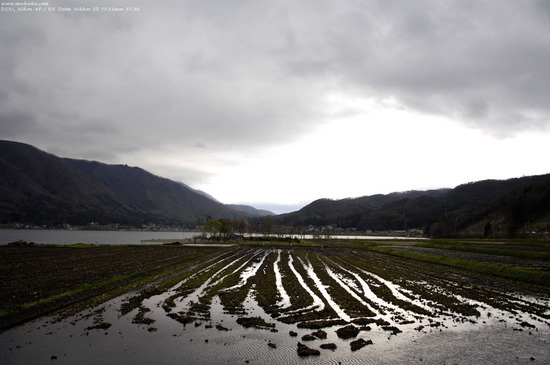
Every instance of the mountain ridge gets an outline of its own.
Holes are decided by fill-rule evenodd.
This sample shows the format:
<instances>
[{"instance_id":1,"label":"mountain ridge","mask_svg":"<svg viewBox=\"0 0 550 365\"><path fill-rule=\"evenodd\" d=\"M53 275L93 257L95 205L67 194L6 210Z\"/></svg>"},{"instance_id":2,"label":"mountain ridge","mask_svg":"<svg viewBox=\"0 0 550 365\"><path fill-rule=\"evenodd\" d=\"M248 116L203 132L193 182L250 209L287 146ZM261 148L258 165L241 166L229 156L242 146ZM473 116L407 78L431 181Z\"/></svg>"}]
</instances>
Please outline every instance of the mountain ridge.
<instances>
[{"instance_id":1,"label":"mountain ridge","mask_svg":"<svg viewBox=\"0 0 550 365\"><path fill-rule=\"evenodd\" d=\"M143 169L126 165L110 165L101 162L58 157L27 144L0 140L0 224L18 223L55 226L66 224L79 225L95 222L102 224L116 223L138 226L152 224L194 228L197 222L212 219L249 219L257 229L269 218L269 224L283 227L330 226L366 232L372 231L419 230L432 237L479 235L488 236L497 234L511 236L535 232L548 232L550 224L550 174L530 176L501 180L490 179L462 184L454 188L398 192L342 199L318 199L294 212L278 215L248 206L232 204L222 204L206 193L195 190L182 183L157 176Z\"/></svg>"},{"instance_id":2,"label":"mountain ridge","mask_svg":"<svg viewBox=\"0 0 550 365\"><path fill-rule=\"evenodd\" d=\"M273 216L276 214L268 210L262 209L258 209L254 207L248 205L236 204L226 204L230 207L235 210L247 213L256 216Z\"/></svg>"},{"instance_id":3,"label":"mountain ridge","mask_svg":"<svg viewBox=\"0 0 550 365\"><path fill-rule=\"evenodd\" d=\"M233 219L249 218L255 215L237 210L197 193L181 184L152 174L138 167L132 167L125 165L110 165L95 161L79 160L59 157L27 144L8 141L0 141L0 223L20 222L44 225L57 225L65 223L79 225L97 221L103 224L116 223L140 226L151 222L159 225L186 226L193 227L198 219L218 218Z\"/></svg>"},{"instance_id":4,"label":"mountain ridge","mask_svg":"<svg viewBox=\"0 0 550 365\"><path fill-rule=\"evenodd\" d=\"M321 227L334 226L345 229L355 229L359 231L370 231L423 230L425 234L434 237L495 235L510 236L540 232L547 234L550 223L550 174L500 180L490 179L462 184L452 189L442 189L373 195L339 200L323 199L316 200L298 211L281 215L273 218L273 224L288 226L314 226Z\"/></svg>"}]
</instances>

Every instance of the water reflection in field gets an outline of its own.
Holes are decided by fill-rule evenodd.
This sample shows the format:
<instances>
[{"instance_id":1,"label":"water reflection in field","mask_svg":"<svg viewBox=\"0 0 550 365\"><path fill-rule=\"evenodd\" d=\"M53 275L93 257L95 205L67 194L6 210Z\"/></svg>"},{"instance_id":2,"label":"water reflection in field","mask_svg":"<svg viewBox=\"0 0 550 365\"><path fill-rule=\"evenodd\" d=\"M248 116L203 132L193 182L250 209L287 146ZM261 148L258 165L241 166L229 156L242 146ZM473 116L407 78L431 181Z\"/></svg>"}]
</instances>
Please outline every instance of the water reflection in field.
<instances>
[{"instance_id":1,"label":"water reflection in field","mask_svg":"<svg viewBox=\"0 0 550 365\"><path fill-rule=\"evenodd\" d=\"M493 288L471 284L467 290L458 290L466 284L453 276L410 267L398 261L385 261L384 257L372 253L341 250L234 248L223 252L215 261L207 262L186 273L179 284L164 292L131 292L90 310L57 322L51 319L34 322L0 334L1 364L45 363L54 360L58 363L195 363L199 364L244 363L272 364L319 363L367 364L426 363L488 364L550 362L550 322L546 316L548 296L522 297ZM298 341L321 351L318 356L299 358L297 352ZM346 339L338 337L337 330L351 324L359 330L356 335ZM361 338L374 343L355 352L350 349L351 342ZM310 338L317 325L324 327L326 338ZM330 343L337 347L333 350L323 350L320 345ZM256 325L245 326L241 319L253 319ZM485 300L473 295L483 289ZM121 311L133 302L130 312Z\"/></svg>"}]
</instances>

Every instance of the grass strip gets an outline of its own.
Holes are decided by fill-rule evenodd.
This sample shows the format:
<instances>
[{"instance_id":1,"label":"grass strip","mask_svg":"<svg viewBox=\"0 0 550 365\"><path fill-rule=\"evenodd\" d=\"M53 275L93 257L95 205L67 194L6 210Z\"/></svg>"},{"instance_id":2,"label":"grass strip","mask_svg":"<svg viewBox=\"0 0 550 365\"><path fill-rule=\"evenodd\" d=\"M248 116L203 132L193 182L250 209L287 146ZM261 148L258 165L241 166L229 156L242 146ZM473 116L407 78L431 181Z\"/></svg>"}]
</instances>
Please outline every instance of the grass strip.
<instances>
[{"instance_id":1,"label":"grass strip","mask_svg":"<svg viewBox=\"0 0 550 365\"><path fill-rule=\"evenodd\" d=\"M492 264L465 260L412 252L395 250L388 248L381 247L373 245L357 245L356 248L364 250L368 250L390 255L452 267L461 269L481 274L503 278L546 287L550 287L550 273L540 270L516 268Z\"/></svg>"},{"instance_id":2,"label":"grass strip","mask_svg":"<svg viewBox=\"0 0 550 365\"><path fill-rule=\"evenodd\" d=\"M498 255L514 257L546 260L550 260L550 252L546 252L522 250L506 249L493 248L458 245L438 243L421 243L414 246L418 247L440 249L446 250L466 252L478 253L494 255Z\"/></svg>"},{"instance_id":3,"label":"grass strip","mask_svg":"<svg viewBox=\"0 0 550 365\"><path fill-rule=\"evenodd\" d=\"M66 292L54 295L47 298L42 298L36 301L13 306L18 310L26 309L35 306L40 305L60 299L64 297L68 297L75 294L101 287L119 280L130 278L137 275L145 273L150 270L142 270L131 274L116 276L110 279L94 283L88 284L83 285L78 288L67 291ZM9 309L0 312L0 316L6 315L13 311Z\"/></svg>"},{"instance_id":4,"label":"grass strip","mask_svg":"<svg viewBox=\"0 0 550 365\"><path fill-rule=\"evenodd\" d=\"M500 239L444 239L430 239L423 241L425 242L441 244L460 245L496 245L494 246L503 245L519 246L532 247L550 247L550 242L542 240L522 239L510 239L506 238Z\"/></svg>"}]
</instances>

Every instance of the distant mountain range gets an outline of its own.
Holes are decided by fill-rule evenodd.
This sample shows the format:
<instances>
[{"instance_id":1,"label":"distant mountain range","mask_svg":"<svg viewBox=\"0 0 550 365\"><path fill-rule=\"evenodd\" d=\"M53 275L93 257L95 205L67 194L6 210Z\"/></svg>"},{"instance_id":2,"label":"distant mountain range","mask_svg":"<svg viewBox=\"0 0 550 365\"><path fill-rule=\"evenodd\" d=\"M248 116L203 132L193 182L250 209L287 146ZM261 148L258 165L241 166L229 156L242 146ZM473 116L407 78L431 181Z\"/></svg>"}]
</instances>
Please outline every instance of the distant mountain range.
<instances>
[{"instance_id":1,"label":"distant mountain range","mask_svg":"<svg viewBox=\"0 0 550 365\"><path fill-rule=\"evenodd\" d=\"M252 215L253 216L265 217L268 216L273 216L276 214L268 210L260 209L259 209L246 205L228 204L227 206L237 211Z\"/></svg>"},{"instance_id":2,"label":"distant mountain range","mask_svg":"<svg viewBox=\"0 0 550 365\"><path fill-rule=\"evenodd\" d=\"M138 226L151 223L159 225L194 226L198 219L219 218L231 219L256 217L273 213L246 206L229 206L219 202L205 193L192 189L186 185L156 176L140 168L123 165L110 165L94 161L78 160L58 157L26 144L0 140L0 223L6 224L15 222L53 226L65 223L76 225L83 225L93 221L102 224L115 223Z\"/></svg>"},{"instance_id":3,"label":"distant mountain range","mask_svg":"<svg viewBox=\"0 0 550 365\"><path fill-rule=\"evenodd\" d=\"M369 230L376 231L422 229L427 234L433 237L497 235L506 236L514 236L525 233L541 233L548 232L550 227L550 174L503 180L487 180L460 185L453 189L446 189L422 191L412 191L338 200L320 199L295 212L273 217L273 224L292 226L336 226L342 228L355 228L362 231Z\"/></svg>"},{"instance_id":4,"label":"distant mountain range","mask_svg":"<svg viewBox=\"0 0 550 365\"><path fill-rule=\"evenodd\" d=\"M276 216L271 212L242 205L224 205L206 193L191 188L185 184L156 176L140 168L123 165L110 165L98 162L57 157L26 144L0 140L0 224L19 223L56 226L61 224L84 225L94 221L103 224L115 223L137 226L148 224L194 227L198 220L248 218L254 226L260 227L265 217L269 215L269 225L300 227L314 226L319 227L330 226L361 231L378 231L420 229L431 236L498 235L513 236L527 232L548 232L550 223L550 174L502 180L486 180L464 184L452 189L412 191L337 200L319 199L295 212Z\"/></svg>"}]
</instances>

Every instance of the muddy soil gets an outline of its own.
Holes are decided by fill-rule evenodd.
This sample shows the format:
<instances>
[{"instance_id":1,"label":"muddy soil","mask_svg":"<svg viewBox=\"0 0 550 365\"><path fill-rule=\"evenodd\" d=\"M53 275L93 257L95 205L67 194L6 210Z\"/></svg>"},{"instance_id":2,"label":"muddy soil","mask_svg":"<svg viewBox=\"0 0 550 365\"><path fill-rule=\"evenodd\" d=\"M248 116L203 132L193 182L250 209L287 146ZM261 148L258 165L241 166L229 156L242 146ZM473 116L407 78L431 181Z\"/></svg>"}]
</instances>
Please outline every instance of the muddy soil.
<instances>
[{"instance_id":1,"label":"muddy soil","mask_svg":"<svg viewBox=\"0 0 550 365\"><path fill-rule=\"evenodd\" d=\"M219 249L213 248L197 248L166 246L110 246L62 247L43 245L16 246L2 245L0 249L0 313L4 313L0 318L0 330L21 322L67 306L90 297L99 295L113 289L169 269L189 260L207 255ZM110 280L114 282L78 293L67 295L52 301L23 310L29 304L76 290L86 285L92 285Z\"/></svg>"},{"instance_id":2,"label":"muddy soil","mask_svg":"<svg viewBox=\"0 0 550 365\"><path fill-rule=\"evenodd\" d=\"M123 275L139 273L150 282L155 278L155 285L137 286L123 297L119 297L106 308L92 309L94 321L85 316L71 321L70 327L81 321L83 332L74 344L78 349L71 356L82 354L82 346L99 344L99 337L87 344L89 334L102 333L101 338L118 332L124 346L117 346L113 351L124 350L128 344L125 333L140 333L135 353L152 340L167 343L181 337L190 342L201 334L201 346L184 347L187 355L196 350L200 359L202 346L217 344L219 352L210 364L227 357L227 344L234 344L235 358L242 362L254 354L273 354L293 363L298 357L319 358L319 362L346 359L362 360L361 354L373 351L382 354L397 341L411 347L411 338L421 339L430 334L480 331L491 336L492 327L504 331L509 341L521 335L545 338L550 326L550 296L546 287L525 286L520 283L430 263L346 247L301 247L237 246L229 248L145 247L102 247L89 248L0 247L0 270L2 305L9 305L14 297L20 303L53 296L92 282L99 282ZM16 328L3 338L9 357L19 364L18 333ZM537 342L527 355L548 360L550 356ZM124 287L130 279L114 280L113 287ZM491 352L488 362L499 363L496 352ZM112 289L101 285L97 290L99 294ZM434 363L440 363L447 355L443 352ZM62 306L73 303L62 296ZM263 345L249 342L252 336ZM62 346L52 337L52 346ZM159 273L172 273L156 277L152 270ZM523 351L524 343L513 351ZM91 295L99 295L94 291L85 291ZM176 274L177 281L168 278Z\"/></svg>"}]
</instances>

